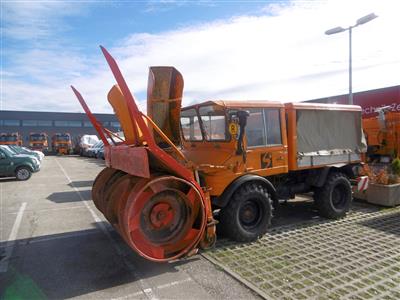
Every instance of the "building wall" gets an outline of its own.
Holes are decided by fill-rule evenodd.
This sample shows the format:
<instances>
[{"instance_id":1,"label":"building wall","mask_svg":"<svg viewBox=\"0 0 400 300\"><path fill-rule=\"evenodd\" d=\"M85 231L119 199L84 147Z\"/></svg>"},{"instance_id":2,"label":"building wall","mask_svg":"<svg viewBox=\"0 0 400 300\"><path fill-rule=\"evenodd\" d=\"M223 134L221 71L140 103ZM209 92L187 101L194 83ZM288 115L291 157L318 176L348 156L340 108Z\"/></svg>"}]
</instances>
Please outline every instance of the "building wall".
<instances>
[{"instance_id":1,"label":"building wall","mask_svg":"<svg viewBox=\"0 0 400 300\"><path fill-rule=\"evenodd\" d=\"M27 146L29 142L29 134L35 132L47 132L49 145L51 144L51 138L54 133L63 133L67 132L71 134L73 141L77 137L87 134L97 134L96 130L95 130L87 117L85 113L72 113L50 112L9 111L0 111L0 132L19 132L22 136L24 145ZM113 114L94 114L98 121L102 123L104 127L114 131L120 130L120 125L115 115Z\"/></svg>"},{"instance_id":2,"label":"building wall","mask_svg":"<svg viewBox=\"0 0 400 300\"><path fill-rule=\"evenodd\" d=\"M378 89L359 92L353 94L353 101L355 105L360 105L363 110L363 117L371 117L376 115L375 110L380 107L386 106L390 106L392 111L400 112L400 85L395 86ZM317 99L307 101L305 102L325 103L329 103L348 104L348 94L340 95Z\"/></svg>"}]
</instances>

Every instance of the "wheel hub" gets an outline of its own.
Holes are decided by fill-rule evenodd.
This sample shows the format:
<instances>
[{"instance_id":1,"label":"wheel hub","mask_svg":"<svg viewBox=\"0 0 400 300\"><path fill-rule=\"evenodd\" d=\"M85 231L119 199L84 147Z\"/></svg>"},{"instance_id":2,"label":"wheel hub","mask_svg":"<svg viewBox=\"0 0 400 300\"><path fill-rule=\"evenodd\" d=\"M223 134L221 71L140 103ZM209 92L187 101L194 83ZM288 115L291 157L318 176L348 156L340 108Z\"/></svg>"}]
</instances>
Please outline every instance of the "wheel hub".
<instances>
[{"instance_id":1,"label":"wheel hub","mask_svg":"<svg viewBox=\"0 0 400 300\"><path fill-rule=\"evenodd\" d=\"M260 218L260 209L257 204L253 201L249 200L250 201L246 201L240 210L239 215L241 221L245 226L250 227L256 226Z\"/></svg>"}]
</instances>

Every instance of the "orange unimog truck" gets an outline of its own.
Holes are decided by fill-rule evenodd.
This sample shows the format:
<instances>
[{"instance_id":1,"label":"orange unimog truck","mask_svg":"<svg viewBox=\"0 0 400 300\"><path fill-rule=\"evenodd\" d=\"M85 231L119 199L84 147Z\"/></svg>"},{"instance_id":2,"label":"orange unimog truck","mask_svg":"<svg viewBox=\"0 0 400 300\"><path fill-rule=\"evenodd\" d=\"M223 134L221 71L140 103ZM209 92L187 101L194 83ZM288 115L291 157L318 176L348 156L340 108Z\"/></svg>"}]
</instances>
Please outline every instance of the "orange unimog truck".
<instances>
[{"instance_id":1,"label":"orange unimog truck","mask_svg":"<svg viewBox=\"0 0 400 300\"><path fill-rule=\"evenodd\" d=\"M384 107L377 110L378 114L376 117L367 118L363 119L363 128L366 136L368 147L367 155L371 161L390 162L392 159L400 156L400 112L389 111L390 107Z\"/></svg>"},{"instance_id":2,"label":"orange unimog truck","mask_svg":"<svg viewBox=\"0 0 400 300\"><path fill-rule=\"evenodd\" d=\"M205 249L214 245L216 238L216 223L230 239L245 242L253 241L265 234L271 222L274 206L279 205L279 200L293 198L300 193L312 193L321 216L335 219L345 216L351 206L352 198L351 179L356 179L362 153L365 149L361 124L361 108L357 106L292 103L284 104L266 101L209 101L181 109L183 86L183 77L174 67L151 67L149 74L147 106L147 116L140 111L115 61L106 50L101 48L118 84L112 87L107 97L120 121L124 134L124 139L118 139L117 135L102 127L90 111L80 93L71 87L104 143L106 167L98 175L93 183L92 197L96 206L116 229L132 249L147 259L160 262L167 261L194 254L200 248Z\"/></svg>"},{"instance_id":3,"label":"orange unimog truck","mask_svg":"<svg viewBox=\"0 0 400 300\"><path fill-rule=\"evenodd\" d=\"M68 133L57 133L52 136L52 151L56 153L57 154L71 154L72 152L72 144L71 135Z\"/></svg>"},{"instance_id":4,"label":"orange unimog truck","mask_svg":"<svg viewBox=\"0 0 400 300\"><path fill-rule=\"evenodd\" d=\"M32 150L36 150L44 152L48 151L48 137L46 133L42 132L43 133L30 133L29 138L29 146Z\"/></svg>"},{"instance_id":5,"label":"orange unimog truck","mask_svg":"<svg viewBox=\"0 0 400 300\"><path fill-rule=\"evenodd\" d=\"M17 132L13 133L0 133L0 144L5 145L13 145L22 146L23 142L22 140L22 136L18 133Z\"/></svg>"}]
</instances>

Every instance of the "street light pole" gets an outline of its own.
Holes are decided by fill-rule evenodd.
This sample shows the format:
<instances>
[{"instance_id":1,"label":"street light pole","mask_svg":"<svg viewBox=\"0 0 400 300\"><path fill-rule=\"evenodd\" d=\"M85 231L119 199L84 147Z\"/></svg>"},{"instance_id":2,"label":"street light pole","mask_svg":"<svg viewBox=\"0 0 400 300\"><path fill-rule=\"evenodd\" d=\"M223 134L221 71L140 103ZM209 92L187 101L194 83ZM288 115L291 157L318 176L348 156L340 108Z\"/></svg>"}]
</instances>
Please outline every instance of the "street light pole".
<instances>
[{"instance_id":1,"label":"street light pole","mask_svg":"<svg viewBox=\"0 0 400 300\"><path fill-rule=\"evenodd\" d=\"M350 25L349 30L349 105L353 105L353 101L352 84L352 28Z\"/></svg>"},{"instance_id":2,"label":"street light pole","mask_svg":"<svg viewBox=\"0 0 400 300\"><path fill-rule=\"evenodd\" d=\"M353 103L352 82L352 30L353 28L366 23L376 18L378 16L373 13L371 13L357 20L355 25L351 26L347 28L337 27L330 29L325 32L326 35L330 35L342 32L348 30L349 32L349 93L348 104L352 105Z\"/></svg>"}]
</instances>

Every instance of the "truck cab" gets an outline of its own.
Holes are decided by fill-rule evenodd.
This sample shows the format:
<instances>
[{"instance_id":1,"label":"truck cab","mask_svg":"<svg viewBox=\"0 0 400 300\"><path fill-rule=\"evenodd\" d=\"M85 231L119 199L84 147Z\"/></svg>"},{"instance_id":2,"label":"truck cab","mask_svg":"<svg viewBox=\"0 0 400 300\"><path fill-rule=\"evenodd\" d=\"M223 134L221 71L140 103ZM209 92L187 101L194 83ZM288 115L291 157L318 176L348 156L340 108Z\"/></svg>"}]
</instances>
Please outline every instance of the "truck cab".
<instances>
[{"instance_id":1,"label":"truck cab","mask_svg":"<svg viewBox=\"0 0 400 300\"><path fill-rule=\"evenodd\" d=\"M20 134L16 132L17 133L1 133L0 136L0 144L5 145L11 145L22 146L22 138Z\"/></svg>"},{"instance_id":2,"label":"truck cab","mask_svg":"<svg viewBox=\"0 0 400 300\"><path fill-rule=\"evenodd\" d=\"M72 152L72 144L71 135L68 133L57 133L53 135L52 140L52 151L58 154L71 154Z\"/></svg>"},{"instance_id":3,"label":"truck cab","mask_svg":"<svg viewBox=\"0 0 400 300\"><path fill-rule=\"evenodd\" d=\"M30 133L29 138L29 146L32 150L36 150L44 152L44 151L48 151L48 137L46 133L42 132L43 133Z\"/></svg>"}]
</instances>

